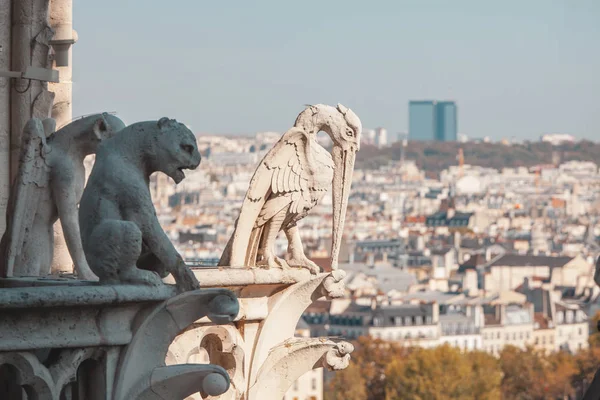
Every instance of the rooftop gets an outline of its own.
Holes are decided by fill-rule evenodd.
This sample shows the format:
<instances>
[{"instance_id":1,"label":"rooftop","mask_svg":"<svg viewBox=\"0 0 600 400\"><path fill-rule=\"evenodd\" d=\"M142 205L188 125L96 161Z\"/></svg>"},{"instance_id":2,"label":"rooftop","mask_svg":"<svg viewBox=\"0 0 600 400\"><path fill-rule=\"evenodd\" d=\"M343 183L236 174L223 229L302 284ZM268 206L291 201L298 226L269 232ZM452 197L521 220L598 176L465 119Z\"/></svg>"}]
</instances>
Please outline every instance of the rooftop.
<instances>
[{"instance_id":1,"label":"rooftop","mask_svg":"<svg viewBox=\"0 0 600 400\"><path fill-rule=\"evenodd\" d=\"M511 255L505 255L492 263L489 267L498 266L513 266L517 267L521 266L546 266L552 268L562 267L571 261L575 257L558 256L560 257L546 256L522 255L509 254Z\"/></svg>"}]
</instances>

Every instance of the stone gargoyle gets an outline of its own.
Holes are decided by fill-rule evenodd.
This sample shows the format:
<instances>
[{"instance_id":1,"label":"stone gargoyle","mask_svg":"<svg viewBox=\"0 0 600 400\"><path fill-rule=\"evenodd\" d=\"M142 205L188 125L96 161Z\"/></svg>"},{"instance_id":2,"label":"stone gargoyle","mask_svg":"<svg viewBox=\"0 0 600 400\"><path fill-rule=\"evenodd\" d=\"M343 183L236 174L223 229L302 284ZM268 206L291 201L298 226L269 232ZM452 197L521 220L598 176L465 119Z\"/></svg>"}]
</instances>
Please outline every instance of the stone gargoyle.
<instances>
[{"instance_id":1,"label":"stone gargoyle","mask_svg":"<svg viewBox=\"0 0 600 400\"><path fill-rule=\"evenodd\" d=\"M102 284L127 283L155 285L163 284L161 279L172 273L180 292L200 287L198 282L177 251L160 225L153 205L149 188L150 175L160 170L179 184L185 177L183 170L197 168L201 160L195 137L191 131L182 124L167 118L163 118L158 121L149 121L132 124L101 144L98 149L94 165L80 203L79 217L83 247L90 267Z\"/></svg>"},{"instance_id":2,"label":"stone gargoyle","mask_svg":"<svg viewBox=\"0 0 600 400\"><path fill-rule=\"evenodd\" d=\"M361 121L354 112L339 103L336 107L319 104L306 108L297 118L293 128L287 131L268 153L258 166L251 181L232 235L219 262L219 266L281 268L298 267L308 268L312 273L318 273L320 268L305 255L297 225L323 197L328 190L332 187L333 205L333 221L331 263L332 269L336 269L343 230L356 153L360 149ZM274 254L275 240L281 229L285 232L288 242L288 251L285 261ZM333 141L332 155L317 142L317 133L325 131Z\"/></svg>"},{"instance_id":3,"label":"stone gargoyle","mask_svg":"<svg viewBox=\"0 0 600 400\"><path fill-rule=\"evenodd\" d=\"M78 218L78 204L84 189L85 179L84 157L95 152L99 143L125 126L121 119L106 113L89 116L79 119L54 132L55 123L53 119L40 120L35 118L28 121L23 131L19 170L11 190L7 212L7 228L0 242L0 276L41 276L49 274L53 257L53 224L60 218L67 246L79 278L86 279L96 279L86 261L81 242Z\"/></svg>"}]
</instances>

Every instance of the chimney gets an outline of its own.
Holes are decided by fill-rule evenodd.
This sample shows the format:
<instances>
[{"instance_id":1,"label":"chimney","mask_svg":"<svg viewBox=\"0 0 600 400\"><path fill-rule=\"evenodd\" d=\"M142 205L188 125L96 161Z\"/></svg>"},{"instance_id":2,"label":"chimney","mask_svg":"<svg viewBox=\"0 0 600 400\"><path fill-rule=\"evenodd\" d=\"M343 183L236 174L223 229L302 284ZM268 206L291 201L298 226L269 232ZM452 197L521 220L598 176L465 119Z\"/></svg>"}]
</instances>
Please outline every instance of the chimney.
<instances>
[{"instance_id":1,"label":"chimney","mask_svg":"<svg viewBox=\"0 0 600 400\"><path fill-rule=\"evenodd\" d=\"M446 219L452 219L455 215L455 209L453 208L448 208L447 211Z\"/></svg>"},{"instance_id":2,"label":"chimney","mask_svg":"<svg viewBox=\"0 0 600 400\"><path fill-rule=\"evenodd\" d=\"M374 266L375 264L375 257L373 253L372 252L368 254L367 263L368 266Z\"/></svg>"},{"instance_id":3,"label":"chimney","mask_svg":"<svg viewBox=\"0 0 600 400\"><path fill-rule=\"evenodd\" d=\"M460 249L461 243L461 235L459 231L456 231L454 234L454 247L457 251Z\"/></svg>"},{"instance_id":4,"label":"chimney","mask_svg":"<svg viewBox=\"0 0 600 400\"><path fill-rule=\"evenodd\" d=\"M437 324L439 320L439 305L437 302L433 302L431 303L430 303L432 310L432 322L433 324Z\"/></svg>"},{"instance_id":5,"label":"chimney","mask_svg":"<svg viewBox=\"0 0 600 400\"><path fill-rule=\"evenodd\" d=\"M480 328L484 326L483 319L483 310L481 306L479 305L475 305L474 308L474 321L476 328Z\"/></svg>"},{"instance_id":6,"label":"chimney","mask_svg":"<svg viewBox=\"0 0 600 400\"><path fill-rule=\"evenodd\" d=\"M487 247L485 251L485 258L486 262L488 262L490 261L492 256L490 247Z\"/></svg>"}]
</instances>

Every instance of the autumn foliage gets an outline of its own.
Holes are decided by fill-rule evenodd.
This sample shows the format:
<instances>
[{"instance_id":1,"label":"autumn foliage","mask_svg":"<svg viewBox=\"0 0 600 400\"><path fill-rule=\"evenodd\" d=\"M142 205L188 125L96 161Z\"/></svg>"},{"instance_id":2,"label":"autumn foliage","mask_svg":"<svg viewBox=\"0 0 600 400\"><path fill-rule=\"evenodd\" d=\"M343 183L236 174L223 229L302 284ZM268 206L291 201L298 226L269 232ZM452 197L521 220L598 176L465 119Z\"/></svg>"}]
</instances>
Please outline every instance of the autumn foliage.
<instances>
[{"instance_id":1,"label":"autumn foliage","mask_svg":"<svg viewBox=\"0 0 600 400\"><path fill-rule=\"evenodd\" d=\"M600 341L594 334L590 338L590 348L573 355L565 352L560 352L546 355L531 348L522 349L507 345L498 358L480 351L464 352L446 345L430 349L416 348L404 348L393 343L365 337L358 338L351 366L346 370L338 372L325 387L325 400L430 400L473 399L482 400L511 399L581 399L600 364L600 346L594 345Z\"/></svg>"}]
</instances>

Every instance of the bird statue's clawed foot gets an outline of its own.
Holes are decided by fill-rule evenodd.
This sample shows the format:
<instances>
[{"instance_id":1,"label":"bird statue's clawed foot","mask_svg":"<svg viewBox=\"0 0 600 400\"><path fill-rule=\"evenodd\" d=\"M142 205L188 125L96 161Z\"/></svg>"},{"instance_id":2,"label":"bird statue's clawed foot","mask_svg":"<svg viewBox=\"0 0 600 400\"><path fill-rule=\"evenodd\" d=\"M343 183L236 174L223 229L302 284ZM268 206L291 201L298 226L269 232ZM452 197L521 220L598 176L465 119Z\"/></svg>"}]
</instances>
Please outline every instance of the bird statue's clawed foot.
<instances>
[{"instance_id":1,"label":"bird statue's clawed foot","mask_svg":"<svg viewBox=\"0 0 600 400\"><path fill-rule=\"evenodd\" d=\"M272 269L279 268L285 270L290 269L290 265L283 259L279 257L272 255L268 255L256 264L257 266L268 269Z\"/></svg>"},{"instance_id":2,"label":"bird statue's clawed foot","mask_svg":"<svg viewBox=\"0 0 600 400\"><path fill-rule=\"evenodd\" d=\"M321 272L321 270L319 266L304 255L300 255L302 256L292 257L287 259L287 263L288 263L290 267L295 267L304 268L309 270L311 274L315 275Z\"/></svg>"}]
</instances>

